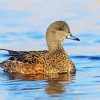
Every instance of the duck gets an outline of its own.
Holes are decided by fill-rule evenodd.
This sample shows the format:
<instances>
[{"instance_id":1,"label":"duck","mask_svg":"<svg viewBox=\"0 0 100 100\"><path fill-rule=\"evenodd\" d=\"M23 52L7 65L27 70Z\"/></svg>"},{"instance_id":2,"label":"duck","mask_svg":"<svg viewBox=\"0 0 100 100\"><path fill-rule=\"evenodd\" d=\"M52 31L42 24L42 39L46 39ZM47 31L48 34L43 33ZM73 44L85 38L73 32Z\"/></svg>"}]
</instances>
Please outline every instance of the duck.
<instances>
[{"instance_id":1,"label":"duck","mask_svg":"<svg viewBox=\"0 0 100 100\"><path fill-rule=\"evenodd\" d=\"M76 73L76 69L74 64L72 60L70 58L67 53L64 49L63 45L63 41L66 39L72 39L70 40L80 41L79 39L72 35L72 33L70 31L69 24L64 21L55 21L57 22L53 22L47 29L46 34L46 39L48 50L38 51L17 51L5 49L0 49L1 50L9 51L8 52L10 57L6 60L0 63L0 68L1 66L4 70L5 71L11 73L29 74L53 74L72 73Z\"/></svg>"}]
</instances>

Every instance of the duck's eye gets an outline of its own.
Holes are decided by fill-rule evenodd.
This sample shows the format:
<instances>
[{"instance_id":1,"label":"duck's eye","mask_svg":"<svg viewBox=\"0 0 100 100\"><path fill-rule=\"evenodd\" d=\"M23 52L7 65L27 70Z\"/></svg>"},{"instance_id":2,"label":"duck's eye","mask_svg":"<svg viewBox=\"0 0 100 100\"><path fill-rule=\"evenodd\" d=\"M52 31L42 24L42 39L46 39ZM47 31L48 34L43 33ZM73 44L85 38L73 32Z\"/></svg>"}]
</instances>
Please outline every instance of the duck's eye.
<instances>
[{"instance_id":1,"label":"duck's eye","mask_svg":"<svg viewBox=\"0 0 100 100\"><path fill-rule=\"evenodd\" d=\"M59 30L63 30L64 29L60 27Z\"/></svg>"}]
</instances>

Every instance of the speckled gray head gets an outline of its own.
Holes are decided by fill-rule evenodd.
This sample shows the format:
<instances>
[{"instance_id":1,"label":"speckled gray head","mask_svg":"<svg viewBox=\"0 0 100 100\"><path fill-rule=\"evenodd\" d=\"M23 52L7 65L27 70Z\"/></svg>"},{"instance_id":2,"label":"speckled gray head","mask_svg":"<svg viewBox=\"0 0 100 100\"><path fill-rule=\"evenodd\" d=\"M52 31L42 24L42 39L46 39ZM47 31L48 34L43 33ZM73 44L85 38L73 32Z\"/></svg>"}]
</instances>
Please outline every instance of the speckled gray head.
<instances>
[{"instance_id":1,"label":"speckled gray head","mask_svg":"<svg viewBox=\"0 0 100 100\"><path fill-rule=\"evenodd\" d=\"M48 27L46 36L47 40L52 39L52 41L61 41L65 39L65 38L73 40L79 41L79 39L73 36L70 31L69 25L64 21L57 21L53 23ZM69 36L70 36L70 37L69 38Z\"/></svg>"}]
</instances>

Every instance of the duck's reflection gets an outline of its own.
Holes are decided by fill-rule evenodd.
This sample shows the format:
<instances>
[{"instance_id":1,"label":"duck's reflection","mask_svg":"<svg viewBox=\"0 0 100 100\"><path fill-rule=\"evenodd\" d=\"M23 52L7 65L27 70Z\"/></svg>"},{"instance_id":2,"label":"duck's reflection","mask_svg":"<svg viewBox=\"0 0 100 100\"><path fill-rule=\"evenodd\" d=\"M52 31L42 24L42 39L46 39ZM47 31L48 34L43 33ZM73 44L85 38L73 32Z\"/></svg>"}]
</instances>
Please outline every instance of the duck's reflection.
<instances>
[{"instance_id":1,"label":"duck's reflection","mask_svg":"<svg viewBox=\"0 0 100 100\"><path fill-rule=\"evenodd\" d=\"M47 93L47 94L52 95L53 94L64 93L65 92L65 88L64 88L63 84L59 83L59 81L48 81L48 85L45 89Z\"/></svg>"},{"instance_id":2,"label":"duck's reflection","mask_svg":"<svg viewBox=\"0 0 100 100\"><path fill-rule=\"evenodd\" d=\"M48 95L57 94L64 93L66 90L64 86L66 84L64 83L69 84L72 82L72 77L75 75L69 74L71 75L65 74L59 74L45 75L28 75L14 74L8 74L9 81L10 80L16 80L17 79L23 81L30 81L43 80L47 82L48 84L45 88L45 90Z\"/></svg>"}]
</instances>

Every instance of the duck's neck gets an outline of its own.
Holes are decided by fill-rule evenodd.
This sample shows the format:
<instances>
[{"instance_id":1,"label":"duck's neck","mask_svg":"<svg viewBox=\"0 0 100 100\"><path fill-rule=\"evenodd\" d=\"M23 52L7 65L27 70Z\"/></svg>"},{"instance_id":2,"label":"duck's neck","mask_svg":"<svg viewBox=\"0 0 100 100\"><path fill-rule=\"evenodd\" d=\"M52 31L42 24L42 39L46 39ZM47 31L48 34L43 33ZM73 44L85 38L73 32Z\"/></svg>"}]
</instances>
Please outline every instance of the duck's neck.
<instances>
[{"instance_id":1,"label":"duck's neck","mask_svg":"<svg viewBox=\"0 0 100 100\"><path fill-rule=\"evenodd\" d=\"M64 51L65 53L63 46L61 42L53 41L49 42L51 41L47 42L49 52L52 53L56 51Z\"/></svg>"},{"instance_id":2,"label":"duck's neck","mask_svg":"<svg viewBox=\"0 0 100 100\"><path fill-rule=\"evenodd\" d=\"M48 29L46 33L46 40L49 52L52 53L56 51L61 51L65 52L63 46L62 41L56 40L54 36L52 34L54 33L50 33L52 32Z\"/></svg>"}]
</instances>

